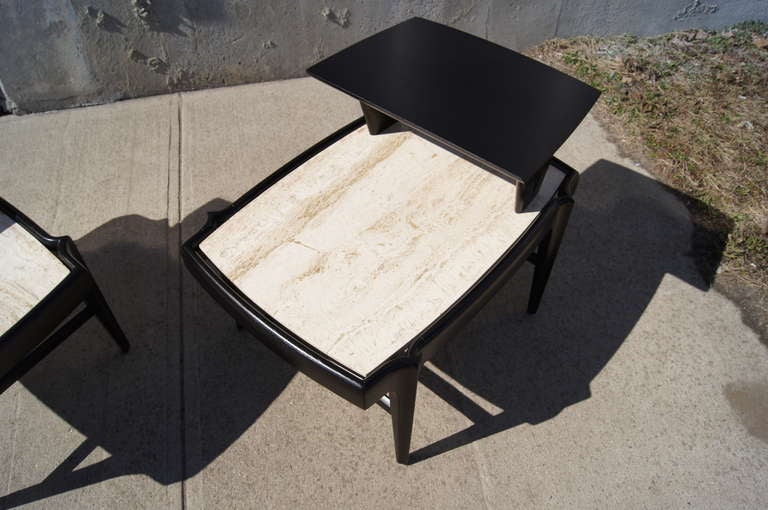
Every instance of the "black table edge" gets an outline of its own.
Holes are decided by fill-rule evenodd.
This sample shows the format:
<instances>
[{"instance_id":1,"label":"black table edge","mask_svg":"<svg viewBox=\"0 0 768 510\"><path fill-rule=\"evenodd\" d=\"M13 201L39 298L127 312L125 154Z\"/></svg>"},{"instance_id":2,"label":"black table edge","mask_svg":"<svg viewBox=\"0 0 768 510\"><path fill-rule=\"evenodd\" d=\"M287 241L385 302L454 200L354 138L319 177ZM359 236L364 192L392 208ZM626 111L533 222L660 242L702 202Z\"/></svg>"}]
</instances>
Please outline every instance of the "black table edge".
<instances>
[{"instance_id":1,"label":"black table edge","mask_svg":"<svg viewBox=\"0 0 768 510\"><path fill-rule=\"evenodd\" d=\"M530 257L539 240L547 234L562 207L570 207L578 179L578 173L560 160L553 158L549 163L564 173L565 177L555 194L529 227L484 274L481 278L427 327L366 376L362 376L337 362L288 329L244 295L203 253L199 245L211 234L241 209L281 179L304 163L365 123L365 117L360 117L314 145L290 161L252 188L223 210L209 213L205 225L182 245L182 258L187 268L216 301L240 323L277 354L316 381L350 402L364 409L375 403L387 392L400 372L421 364L432 356L447 339L469 320Z\"/></svg>"},{"instance_id":2,"label":"black table edge","mask_svg":"<svg viewBox=\"0 0 768 510\"><path fill-rule=\"evenodd\" d=\"M369 99L328 80L316 72L316 68L325 61L336 56L331 55L309 67L307 71L308 75L356 99L360 102L363 114L368 128L371 135L379 134L388 127L397 122L404 124L420 135L439 146L454 153L480 167L502 178L515 182L517 186L517 193L514 210L517 214L523 212L537 194L550 163L548 160L528 178L524 179L511 170L492 163L478 155L461 147L402 116L374 103ZM440 24L420 17L414 17L395 25L390 28L406 23L418 21L435 24ZM486 43L511 51L503 46L483 38ZM472 37L478 37L471 34L449 27ZM526 59L535 60L530 57L520 54ZM568 136L578 127L574 126ZM379 36L380 32L369 37ZM369 38L367 38L352 45L358 44ZM595 100L600 96L598 90ZM566 142L567 137L561 141Z\"/></svg>"}]
</instances>

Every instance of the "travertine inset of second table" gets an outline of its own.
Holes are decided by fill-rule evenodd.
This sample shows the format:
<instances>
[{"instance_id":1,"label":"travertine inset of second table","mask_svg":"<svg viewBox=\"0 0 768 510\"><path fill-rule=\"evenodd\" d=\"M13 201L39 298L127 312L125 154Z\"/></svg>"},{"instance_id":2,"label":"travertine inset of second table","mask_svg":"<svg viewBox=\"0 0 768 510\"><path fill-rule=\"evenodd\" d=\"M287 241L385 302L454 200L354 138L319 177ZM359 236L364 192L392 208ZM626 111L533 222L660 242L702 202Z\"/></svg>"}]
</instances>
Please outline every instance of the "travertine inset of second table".
<instances>
[{"instance_id":1,"label":"travertine inset of second table","mask_svg":"<svg viewBox=\"0 0 768 510\"><path fill-rule=\"evenodd\" d=\"M536 264L528 312L537 310L567 223L579 174L551 155L584 116L597 97L596 90L518 54L460 32L422 19L411 19L361 42L312 67L309 73L361 100L364 116L336 132L284 166L223 211L209 215L209 222L183 246L183 257L189 270L234 319L307 375L363 409L379 401L391 412L397 461L407 464L419 369L526 261Z\"/></svg>"},{"instance_id":2,"label":"travertine inset of second table","mask_svg":"<svg viewBox=\"0 0 768 510\"><path fill-rule=\"evenodd\" d=\"M69 237L56 237L48 234L11 204L0 198L0 394L8 388L54 349L90 317L96 316L124 352L129 350L128 341L74 243Z\"/></svg>"},{"instance_id":3,"label":"travertine inset of second table","mask_svg":"<svg viewBox=\"0 0 768 510\"><path fill-rule=\"evenodd\" d=\"M0 337L14 325L26 315L56 287L70 272L55 255L48 250L23 227L5 214L0 213L0 259L2 266L0 273L0 295L3 305L0 309Z\"/></svg>"}]
</instances>

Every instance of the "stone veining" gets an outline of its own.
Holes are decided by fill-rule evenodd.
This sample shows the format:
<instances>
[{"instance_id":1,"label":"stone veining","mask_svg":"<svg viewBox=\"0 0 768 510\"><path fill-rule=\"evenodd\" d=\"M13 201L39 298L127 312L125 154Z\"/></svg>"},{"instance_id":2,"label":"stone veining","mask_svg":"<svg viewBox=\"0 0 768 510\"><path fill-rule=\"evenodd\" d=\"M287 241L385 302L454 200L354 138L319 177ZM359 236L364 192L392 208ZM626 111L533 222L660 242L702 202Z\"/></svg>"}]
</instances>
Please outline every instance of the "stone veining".
<instances>
[{"instance_id":1,"label":"stone veining","mask_svg":"<svg viewBox=\"0 0 768 510\"><path fill-rule=\"evenodd\" d=\"M515 185L470 163L408 131L371 136L363 126L290 173L242 209L201 244L202 251L251 300L293 332L354 371L365 376L414 337L467 291L506 251L538 215L538 209L514 215ZM551 194L559 180L552 179L543 192Z\"/></svg>"},{"instance_id":2,"label":"stone veining","mask_svg":"<svg viewBox=\"0 0 768 510\"><path fill-rule=\"evenodd\" d=\"M48 294L68 275L69 271L59 260L22 227L5 215L0 214L0 336L6 332Z\"/></svg>"}]
</instances>

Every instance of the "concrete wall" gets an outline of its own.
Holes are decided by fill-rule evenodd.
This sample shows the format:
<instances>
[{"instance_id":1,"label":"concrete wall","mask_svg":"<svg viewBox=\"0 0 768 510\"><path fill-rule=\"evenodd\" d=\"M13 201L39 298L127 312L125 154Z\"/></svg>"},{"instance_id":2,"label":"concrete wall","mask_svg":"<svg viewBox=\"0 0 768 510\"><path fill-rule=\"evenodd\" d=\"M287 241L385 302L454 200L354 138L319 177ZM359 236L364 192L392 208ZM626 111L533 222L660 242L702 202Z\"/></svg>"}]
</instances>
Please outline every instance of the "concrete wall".
<instances>
[{"instance_id":1,"label":"concrete wall","mask_svg":"<svg viewBox=\"0 0 768 510\"><path fill-rule=\"evenodd\" d=\"M717 28L746 19L768 20L768 0L525 0L474 2L466 0L433 1L331 0L326 3L309 0L287 1L205 0L0 0L0 99L5 96L6 108L16 113L35 112L169 92L302 76L309 65L368 35L410 17L420 16L446 23L514 49L521 49L554 36L627 33L646 35L694 27Z\"/></svg>"}]
</instances>

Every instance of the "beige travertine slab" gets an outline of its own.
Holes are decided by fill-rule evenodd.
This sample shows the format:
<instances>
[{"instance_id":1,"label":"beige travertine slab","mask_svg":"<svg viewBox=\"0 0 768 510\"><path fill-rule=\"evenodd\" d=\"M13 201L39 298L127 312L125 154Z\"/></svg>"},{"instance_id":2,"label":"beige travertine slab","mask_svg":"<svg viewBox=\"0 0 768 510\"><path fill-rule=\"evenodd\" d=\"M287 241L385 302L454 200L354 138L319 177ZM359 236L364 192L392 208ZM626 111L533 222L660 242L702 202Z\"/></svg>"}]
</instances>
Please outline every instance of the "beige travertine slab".
<instances>
[{"instance_id":1,"label":"beige travertine slab","mask_svg":"<svg viewBox=\"0 0 768 510\"><path fill-rule=\"evenodd\" d=\"M68 275L69 271L57 258L34 238L27 230L4 214L0 214L0 336L6 332L48 294Z\"/></svg>"},{"instance_id":2,"label":"beige travertine slab","mask_svg":"<svg viewBox=\"0 0 768 510\"><path fill-rule=\"evenodd\" d=\"M768 373L768 349L742 320L742 312L716 290L696 287L690 251L691 225L683 205L617 151L593 118L588 116L557 156L582 172L574 210L541 307L536 315L524 314L531 269L524 267L434 359L436 370L456 391L425 375L419 384L412 446L415 462L407 467L394 462L390 417L377 406L363 412L289 367L247 333L237 331L229 315L171 258L204 221L205 211L219 209L294 156L360 114L358 102L313 80L304 79L184 93L180 109L173 95L39 115L0 117L0 191L50 233L73 236L134 347L127 357L119 354L98 321L91 320L0 399L0 507L36 508L291 508L455 508L494 507L575 508L647 506L669 508L766 508L768 504L768 440L757 436ZM186 479L178 483L178 448L180 373L183 377ZM74 469L73 459L85 438L101 445ZM732 395L755 395L756 405L733 409ZM164 226L166 209L170 226L181 210L182 232ZM172 345L183 335L183 366ZM179 144L178 119L185 127ZM174 281L182 276L184 295ZM181 182L181 197L172 191Z\"/></svg>"},{"instance_id":3,"label":"beige travertine slab","mask_svg":"<svg viewBox=\"0 0 768 510\"><path fill-rule=\"evenodd\" d=\"M369 373L436 319L486 272L530 225L540 209L514 214L515 186L408 131L371 136L364 125L295 170L245 207L201 244L201 249L254 303L312 345L363 376Z\"/></svg>"}]
</instances>

